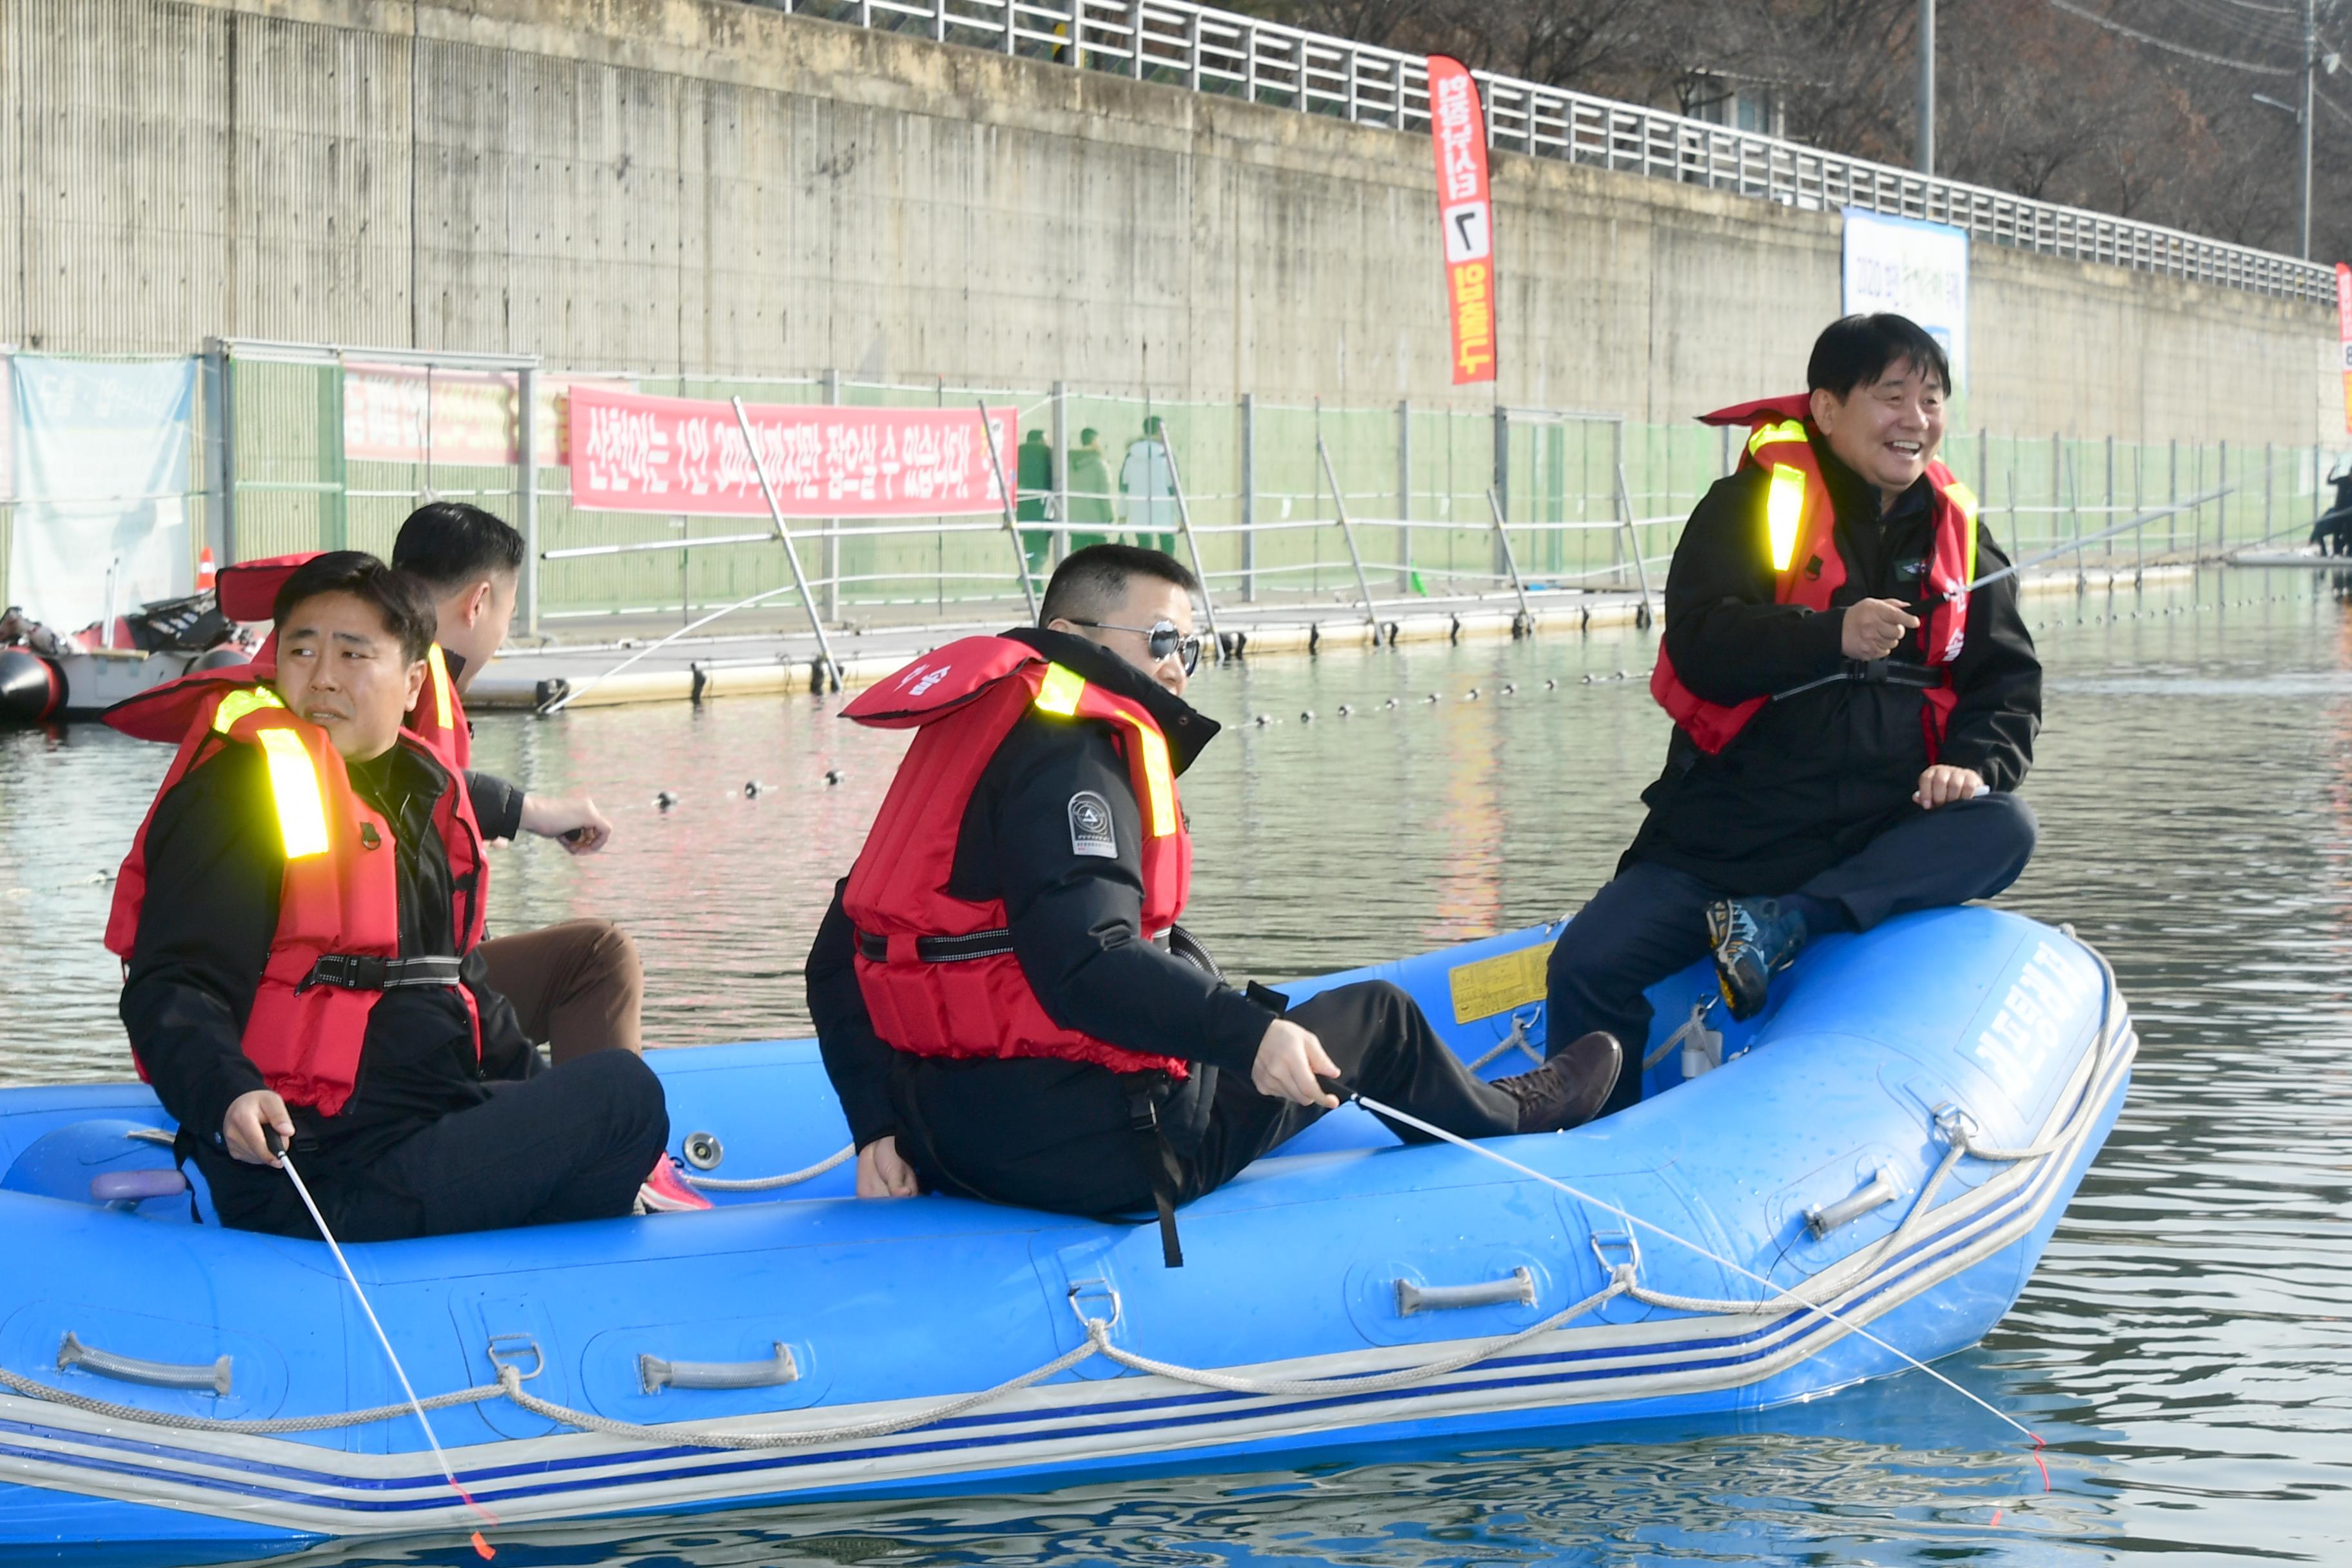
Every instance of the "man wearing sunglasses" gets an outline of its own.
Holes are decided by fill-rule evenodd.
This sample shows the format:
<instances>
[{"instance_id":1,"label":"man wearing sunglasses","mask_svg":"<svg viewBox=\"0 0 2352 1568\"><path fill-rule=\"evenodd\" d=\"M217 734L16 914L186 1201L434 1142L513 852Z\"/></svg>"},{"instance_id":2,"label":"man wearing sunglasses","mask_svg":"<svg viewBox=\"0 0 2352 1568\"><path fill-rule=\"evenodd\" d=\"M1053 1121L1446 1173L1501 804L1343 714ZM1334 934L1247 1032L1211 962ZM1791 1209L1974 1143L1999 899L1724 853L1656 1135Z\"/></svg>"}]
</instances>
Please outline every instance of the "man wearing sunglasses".
<instances>
[{"instance_id":1,"label":"man wearing sunglasses","mask_svg":"<svg viewBox=\"0 0 2352 1568\"><path fill-rule=\"evenodd\" d=\"M1537 1071L1483 1084L1453 1055L1404 991L1383 982L1339 986L1290 1008L1275 992L1234 989L1179 926L1192 854L1176 781L1219 728L1182 700L1202 647L1193 629L1193 575L1163 552L1105 543L1071 553L1048 584L1039 626L949 644L858 697L845 717L918 731L859 858L823 922L806 968L812 1017L859 1151L857 1192L872 1198L933 1190L1069 1213L1160 1215L1165 1258L1180 1263L1171 1210L1214 1188L1339 1104L1330 1087L1362 1091L1464 1137L1559 1130L1594 1115L1619 1074L1620 1047L1603 1033L1571 1043Z\"/></svg>"}]
</instances>

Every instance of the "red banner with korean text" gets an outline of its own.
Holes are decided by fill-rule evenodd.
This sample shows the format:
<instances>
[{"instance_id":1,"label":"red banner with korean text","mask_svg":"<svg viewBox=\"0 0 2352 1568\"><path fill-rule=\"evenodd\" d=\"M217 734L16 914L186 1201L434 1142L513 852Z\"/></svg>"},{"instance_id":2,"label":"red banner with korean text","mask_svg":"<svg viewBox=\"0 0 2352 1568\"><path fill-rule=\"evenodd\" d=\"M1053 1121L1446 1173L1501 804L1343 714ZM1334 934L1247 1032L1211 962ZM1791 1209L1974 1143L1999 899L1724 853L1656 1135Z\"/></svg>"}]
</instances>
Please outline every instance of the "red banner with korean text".
<instances>
[{"instance_id":1,"label":"red banner with korean text","mask_svg":"<svg viewBox=\"0 0 2352 1568\"><path fill-rule=\"evenodd\" d=\"M1007 503L997 483L998 464L1009 485L1015 472L1015 407L989 407L985 437L979 409L745 405L782 513L797 518L894 518L1000 514ZM769 510L733 409L729 402L641 395L582 384L572 388L568 427L573 506L585 509L654 513L765 517ZM998 447L992 465L987 442Z\"/></svg>"},{"instance_id":2,"label":"red banner with korean text","mask_svg":"<svg viewBox=\"0 0 2352 1568\"><path fill-rule=\"evenodd\" d=\"M2340 262L2336 265L2336 291L2339 315L2339 331L2346 407L2346 422L2347 433L2352 433L2352 266Z\"/></svg>"},{"instance_id":3,"label":"red banner with korean text","mask_svg":"<svg viewBox=\"0 0 2352 1568\"><path fill-rule=\"evenodd\" d=\"M1447 305L1451 323L1454 384L1495 381L1496 353L1496 303L1493 254L1493 222L1484 118L1476 86L1466 66L1448 56L1432 55L1427 63L1431 114L1447 282Z\"/></svg>"}]
</instances>

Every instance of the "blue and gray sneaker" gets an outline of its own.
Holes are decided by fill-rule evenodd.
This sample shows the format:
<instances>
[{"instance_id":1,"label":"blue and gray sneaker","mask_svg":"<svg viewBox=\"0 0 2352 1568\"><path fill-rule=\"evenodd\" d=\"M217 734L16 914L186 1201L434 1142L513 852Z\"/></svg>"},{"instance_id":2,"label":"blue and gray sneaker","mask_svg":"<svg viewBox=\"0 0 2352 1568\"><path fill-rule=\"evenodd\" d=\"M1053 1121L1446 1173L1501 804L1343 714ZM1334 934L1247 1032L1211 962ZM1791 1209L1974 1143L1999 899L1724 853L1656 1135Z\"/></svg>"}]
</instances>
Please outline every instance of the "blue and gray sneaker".
<instances>
[{"instance_id":1,"label":"blue and gray sneaker","mask_svg":"<svg viewBox=\"0 0 2352 1568\"><path fill-rule=\"evenodd\" d=\"M1770 974L1788 964L1805 942L1808 934L1802 917L1772 898L1718 900L1706 908L1707 930L1721 993L1735 1020L1750 1018L1764 1007Z\"/></svg>"}]
</instances>

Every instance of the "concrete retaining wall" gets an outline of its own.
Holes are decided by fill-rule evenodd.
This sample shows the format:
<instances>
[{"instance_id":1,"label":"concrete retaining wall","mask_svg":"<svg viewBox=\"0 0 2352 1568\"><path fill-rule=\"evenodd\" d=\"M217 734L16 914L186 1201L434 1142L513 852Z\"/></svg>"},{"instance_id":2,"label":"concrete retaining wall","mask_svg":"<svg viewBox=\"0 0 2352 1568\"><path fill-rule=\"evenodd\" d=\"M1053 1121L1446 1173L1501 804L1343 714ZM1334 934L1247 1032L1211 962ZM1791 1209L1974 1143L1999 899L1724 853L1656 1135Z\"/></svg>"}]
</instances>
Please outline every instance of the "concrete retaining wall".
<instances>
[{"instance_id":1,"label":"concrete retaining wall","mask_svg":"<svg viewBox=\"0 0 2352 1568\"><path fill-rule=\"evenodd\" d=\"M541 353L551 365L696 374L852 374L1002 385L1076 384L1183 398L1450 399L1427 139L710 0L0 0L0 340L58 352L175 352L219 335ZM1666 420L1800 380L1806 344L1839 305L1839 219L1671 183L1504 153L1497 158L1506 401ZM1977 245L1969 426L2019 433L2297 443L2339 430L2334 321L2324 309Z\"/></svg>"}]
</instances>

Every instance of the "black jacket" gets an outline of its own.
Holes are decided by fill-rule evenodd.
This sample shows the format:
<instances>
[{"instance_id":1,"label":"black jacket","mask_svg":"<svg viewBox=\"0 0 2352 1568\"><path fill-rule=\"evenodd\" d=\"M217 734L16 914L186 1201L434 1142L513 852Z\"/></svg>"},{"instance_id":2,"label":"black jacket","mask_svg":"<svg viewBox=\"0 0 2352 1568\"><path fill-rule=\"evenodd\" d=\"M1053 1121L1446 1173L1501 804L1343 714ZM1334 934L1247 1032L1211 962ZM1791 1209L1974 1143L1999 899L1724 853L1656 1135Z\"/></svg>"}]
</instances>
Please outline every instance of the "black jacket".
<instances>
[{"instance_id":1,"label":"black jacket","mask_svg":"<svg viewBox=\"0 0 2352 1568\"><path fill-rule=\"evenodd\" d=\"M228 1225L309 1237L312 1228L283 1173L228 1156L219 1132L229 1102L266 1083L239 1042L277 927L285 862L265 764L257 748L226 742L188 773L158 807L145 841L148 883L120 1008L134 1052L206 1178L218 1213ZM353 1094L335 1117L291 1107L306 1180L323 1189L438 1118L482 1102L491 1080L528 1077L539 1064L507 1002L486 985L479 952L467 955L464 973L482 1018L482 1058L478 1067L464 1003L446 989L388 991L371 1012ZM451 868L430 818L450 775L405 744L371 763L351 765L353 789L391 824L397 858L401 956L454 954Z\"/></svg>"},{"instance_id":2,"label":"black jacket","mask_svg":"<svg viewBox=\"0 0 2352 1568\"><path fill-rule=\"evenodd\" d=\"M1677 728L1663 774L1642 796L1650 812L1619 868L1647 859L1693 873L1737 895L1788 893L1917 809L1910 798L1928 761L1918 688L1844 680L1765 706L1721 753L1709 758ZM1843 608L1864 598L1896 598L1925 622L1924 568L1934 541L1930 485L1924 477L1882 514L1879 492L1816 440L1813 447L1836 513L1835 539L1848 573L1826 613L1775 603L1776 576L1759 544L1767 476L1751 465L1716 483L1694 512L1674 555L1665 594L1664 645L1683 682L1700 698L1727 705L1782 691L1841 670ZM2014 790L2029 769L2041 712L2041 670L2011 576L1971 594L1963 652L1949 668L1958 697L1938 761L1976 770L1993 790ZM2008 563L1979 523L1978 576ZM1925 659L1915 631L1889 657L1916 664Z\"/></svg>"},{"instance_id":3,"label":"black jacket","mask_svg":"<svg viewBox=\"0 0 2352 1568\"><path fill-rule=\"evenodd\" d=\"M1017 961L1045 1011L1056 1023L1132 1050L1180 1058L1248 1074L1272 1013L1141 937L1141 816L1127 763L1104 723L1051 719L1032 713L1015 723L982 774L961 820L949 891L961 900L1003 900ZM806 962L809 1005L827 1068L859 1147L898 1131L887 1087L896 1053L876 1035L855 975L853 931L838 888ZM1117 656L1074 636L1024 628L1005 633L1110 691L1141 701L1161 725L1176 773L1185 771L1219 727ZM1093 791L1111 806L1117 858L1074 852L1070 826L1070 800L1080 791Z\"/></svg>"}]
</instances>

